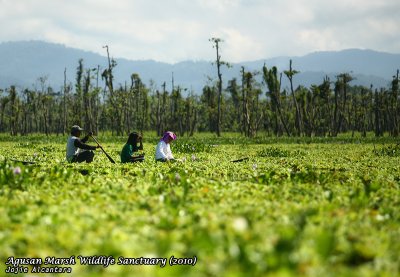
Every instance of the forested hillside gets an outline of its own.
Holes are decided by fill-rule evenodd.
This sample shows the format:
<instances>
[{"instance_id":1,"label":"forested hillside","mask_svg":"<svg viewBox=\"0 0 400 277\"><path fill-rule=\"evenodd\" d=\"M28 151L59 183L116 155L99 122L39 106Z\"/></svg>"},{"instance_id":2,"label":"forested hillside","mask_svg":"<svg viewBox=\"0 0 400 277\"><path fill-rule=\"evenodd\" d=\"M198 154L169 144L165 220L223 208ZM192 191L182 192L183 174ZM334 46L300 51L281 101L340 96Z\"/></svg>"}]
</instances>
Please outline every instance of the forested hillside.
<instances>
[{"instance_id":1,"label":"forested hillside","mask_svg":"<svg viewBox=\"0 0 400 277\"><path fill-rule=\"evenodd\" d=\"M355 78L352 83L354 85L373 86L377 88L388 86L392 76L400 64L400 54L393 54L378 52L370 50L350 49L336 52L318 52L298 57L286 57L266 58L258 60L236 63L226 60L231 64L231 68L221 68L224 76L224 87L229 79L240 78L241 67L244 66L247 71L259 71L265 62L269 67L276 66L281 73L288 68L290 58L294 66L299 72L293 81L295 86L302 85L306 87L319 83L326 75L333 79L342 72L351 72ZM98 68L102 71L108 67L106 49L99 45L99 54L69 47L59 44L48 43L40 41L5 42L0 44L0 88L6 88L13 85L21 89L31 89L39 86L38 78L47 77L47 85L58 91L63 87L65 69L67 83L75 83L76 69L79 59L83 59L86 68ZM129 60L114 56L114 59L118 65L113 71L114 83L123 85L129 81L131 74L135 73L139 74L143 83L149 86L152 81L159 89L165 81L168 88L171 88L171 79L174 74L175 85L191 90L196 94L201 94L203 87L209 82L209 78L216 78L215 70L210 61L184 61L172 64L150 60ZM288 79L282 78L282 87L286 88L290 86ZM110 54L113 58L113 46L110 44ZM224 59L224 49L222 44L222 56ZM261 76L257 76L256 80L261 81ZM212 47L208 50L212 53Z\"/></svg>"}]
</instances>

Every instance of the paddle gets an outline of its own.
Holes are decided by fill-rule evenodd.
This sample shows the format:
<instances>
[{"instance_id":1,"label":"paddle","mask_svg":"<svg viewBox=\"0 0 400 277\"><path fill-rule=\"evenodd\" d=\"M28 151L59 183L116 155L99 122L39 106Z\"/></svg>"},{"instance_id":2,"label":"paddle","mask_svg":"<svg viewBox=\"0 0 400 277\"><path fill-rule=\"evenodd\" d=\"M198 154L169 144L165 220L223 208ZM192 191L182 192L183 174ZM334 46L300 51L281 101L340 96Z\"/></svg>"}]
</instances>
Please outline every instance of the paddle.
<instances>
[{"instance_id":1,"label":"paddle","mask_svg":"<svg viewBox=\"0 0 400 277\"><path fill-rule=\"evenodd\" d=\"M246 157L244 158L239 159L230 161L234 163L236 162L239 162L248 160L250 158Z\"/></svg>"},{"instance_id":2,"label":"paddle","mask_svg":"<svg viewBox=\"0 0 400 277\"><path fill-rule=\"evenodd\" d=\"M115 162L109 154L107 153L106 152L103 148L99 143L96 138L91 135L90 135L98 145L103 152L107 157L111 163L115 164Z\"/></svg>"},{"instance_id":3,"label":"paddle","mask_svg":"<svg viewBox=\"0 0 400 277\"><path fill-rule=\"evenodd\" d=\"M24 164L24 165L29 164L36 164L36 162L31 161L27 161L12 159L10 159L10 161L17 162Z\"/></svg>"}]
</instances>

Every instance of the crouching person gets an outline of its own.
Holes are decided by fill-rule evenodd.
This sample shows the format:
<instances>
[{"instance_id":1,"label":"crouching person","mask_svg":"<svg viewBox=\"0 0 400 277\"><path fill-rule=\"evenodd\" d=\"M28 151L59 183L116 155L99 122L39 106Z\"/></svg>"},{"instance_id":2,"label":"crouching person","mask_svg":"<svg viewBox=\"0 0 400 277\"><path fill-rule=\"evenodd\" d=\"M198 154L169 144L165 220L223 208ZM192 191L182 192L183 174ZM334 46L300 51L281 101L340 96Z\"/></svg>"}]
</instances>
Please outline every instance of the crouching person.
<instances>
[{"instance_id":1,"label":"crouching person","mask_svg":"<svg viewBox=\"0 0 400 277\"><path fill-rule=\"evenodd\" d=\"M142 137L142 136L135 132L131 133L130 132L127 142L122 149L120 157L121 157L121 162L123 163L136 162L142 162L144 159L144 154L140 155L137 155L134 153L140 151L138 150L143 150Z\"/></svg>"},{"instance_id":2,"label":"crouching person","mask_svg":"<svg viewBox=\"0 0 400 277\"><path fill-rule=\"evenodd\" d=\"M175 161L171 151L170 144L173 140L176 140L176 135L172 132L168 131L166 132L165 132L163 136L158 143L156 147L156 151L155 156L156 161L166 162L167 161Z\"/></svg>"},{"instance_id":3,"label":"crouching person","mask_svg":"<svg viewBox=\"0 0 400 277\"><path fill-rule=\"evenodd\" d=\"M94 150L100 147L99 145L95 146L87 145L86 142L91 134L91 132L81 140L80 138L81 134L82 128L77 125L73 125L71 129L71 135L69 136L67 141L66 158L68 162L78 162L78 163L86 161L88 163L92 162L94 157Z\"/></svg>"}]
</instances>

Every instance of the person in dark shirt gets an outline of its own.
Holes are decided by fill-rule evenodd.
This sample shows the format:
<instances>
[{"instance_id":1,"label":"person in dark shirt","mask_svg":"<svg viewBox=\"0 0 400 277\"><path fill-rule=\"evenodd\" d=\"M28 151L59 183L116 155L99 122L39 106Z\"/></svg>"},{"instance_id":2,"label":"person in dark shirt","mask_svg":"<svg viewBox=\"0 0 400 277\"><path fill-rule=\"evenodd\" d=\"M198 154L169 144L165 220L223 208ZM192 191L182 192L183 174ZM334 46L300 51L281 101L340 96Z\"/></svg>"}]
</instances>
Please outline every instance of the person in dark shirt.
<instances>
[{"instance_id":1,"label":"person in dark shirt","mask_svg":"<svg viewBox=\"0 0 400 277\"><path fill-rule=\"evenodd\" d=\"M140 151L138 150L143 150L142 137L142 136L135 132L134 132L129 135L127 142L124 146L121 152L121 162L123 163L134 162L143 161L144 159L144 154L140 155L134 155L134 153ZM139 147L138 145L139 142Z\"/></svg>"},{"instance_id":2,"label":"person in dark shirt","mask_svg":"<svg viewBox=\"0 0 400 277\"><path fill-rule=\"evenodd\" d=\"M82 139L80 139L82 128L77 125L73 125L71 129L71 135L69 136L67 141L66 158L68 162L81 162L85 161L88 163L92 162L94 157L94 152L91 150L95 150L101 146L92 146L85 143L92 134L92 131Z\"/></svg>"}]
</instances>

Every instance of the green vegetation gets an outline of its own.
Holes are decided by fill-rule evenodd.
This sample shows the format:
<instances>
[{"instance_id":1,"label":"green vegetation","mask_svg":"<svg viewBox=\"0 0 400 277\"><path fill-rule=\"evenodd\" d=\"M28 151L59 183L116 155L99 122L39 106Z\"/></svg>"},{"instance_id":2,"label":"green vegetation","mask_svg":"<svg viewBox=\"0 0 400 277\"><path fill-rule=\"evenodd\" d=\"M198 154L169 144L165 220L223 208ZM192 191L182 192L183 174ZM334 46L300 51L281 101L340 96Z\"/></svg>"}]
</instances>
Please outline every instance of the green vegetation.
<instances>
[{"instance_id":1,"label":"green vegetation","mask_svg":"<svg viewBox=\"0 0 400 277\"><path fill-rule=\"evenodd\" d=\"M179 138L172 150L177 158L187 158L181 163L156 163L153 158L157 137L145 136L146 162L134 164L111 164L99 150L93 164L68 164L64 161L66 137L44 136L14 137L0 135L0 270L3 276L6 267L5 263L10 256L38 258L100 255L117 257L198 257L195 266L156 266L130 265L90 266L77 264L72 266L72 276L308 276L400 276L400 160L399 149L394 138L353 138L345 136L334 138L281 138L261 137L250 139L231 134L218 137L211 135L199 135L189 140ZM98 137L105 149L116 161L126 137ZM32 161L36 164L23 164L12 160ZM245 157L249 159L236 163L230 161Z\"/></svg>"},{"instance_id":2,"label":"green vegetation","mask_svg":"<svg viewBox=\"0 0 400 277\"><path fill-rule=\"evenodd\" d=\"M122 136L132 131L154 131L160 136L167 130L172 130L180 136L192 136L198 132L214 132L218 137L227 132L239 132L245 136L253 138L264 132L270 135L294 137L335 137L351 132L353 137L359 134L364 137L373 132L377 138L386 134L397 138L400 134L400 107L399 70L393 73L391 84L384 88L376 88L351 85L354 78L350 73L343 72L337 75L335 80L331 80L327 77L308 88L300 84L295 88L297 70L289 59L289 70L283 70L284 75L290 82L290 89L282 86L282 68L265 65L256 72L250 72L245 67L241 67L240 77L229 80L224 79L220 70L223 65L229 71L229 64L221 59L220 50L222 39L212 37L211 42L216 51L216 79L209 78L201 92L175 86L173 76L170 85L165 82L161 84L150 83L149 88L144 84L139 74L133 72L124 85L114 83L113 71L119 66L111 57L107 45L108 68L101 72L100 65L96 68L86 68L83 60L79 60L76 70L76 78L73 84L64 77L64 84L59 92L48 85L47 77L39 77L37 85L34 89L24 89L13 86L9 88L0 88L0 133L8 133L14 136L38 133L49 135L53 134L62 135L68 134L71 126L76 124L95 133L110 131L115 135Z\"/></svg>"}]
</instances>

